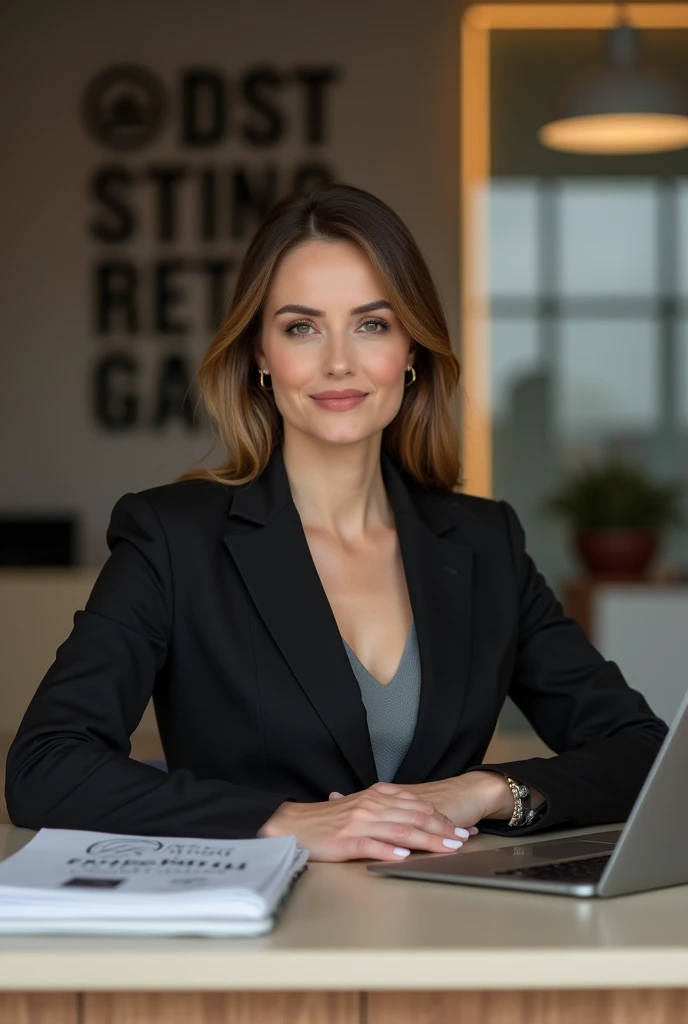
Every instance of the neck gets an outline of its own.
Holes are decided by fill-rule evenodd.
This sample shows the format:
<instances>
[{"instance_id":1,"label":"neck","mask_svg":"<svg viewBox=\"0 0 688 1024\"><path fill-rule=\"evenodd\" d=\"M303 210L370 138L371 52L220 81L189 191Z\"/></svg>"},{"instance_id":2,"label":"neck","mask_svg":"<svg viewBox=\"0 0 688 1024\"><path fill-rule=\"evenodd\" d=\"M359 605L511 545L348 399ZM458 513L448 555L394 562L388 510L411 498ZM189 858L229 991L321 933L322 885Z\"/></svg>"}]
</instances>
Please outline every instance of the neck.
<instances>
[{"instance_id":1,"label":"neck","mask_svg":"<svg viewBox=\"0 0 688 1024\"><path fill-rule=\"evenodd\" d=\"M293 499L305 528L322 531L348 542L356 542L376 530L394 526L393 511L385 489L381 466L381 433L352 444L324 442L310 436L285 429L282 445L283 457Z\"/></svg>"}]
</instances>

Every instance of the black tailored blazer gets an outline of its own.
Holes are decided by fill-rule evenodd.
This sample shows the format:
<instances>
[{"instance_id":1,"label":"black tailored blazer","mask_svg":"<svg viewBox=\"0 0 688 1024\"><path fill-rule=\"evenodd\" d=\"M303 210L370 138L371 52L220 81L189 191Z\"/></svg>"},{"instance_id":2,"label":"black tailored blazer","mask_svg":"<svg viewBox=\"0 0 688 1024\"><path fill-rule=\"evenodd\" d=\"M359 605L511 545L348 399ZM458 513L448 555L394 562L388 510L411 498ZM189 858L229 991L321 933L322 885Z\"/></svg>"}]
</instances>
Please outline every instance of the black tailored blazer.
<instances>
[{"instance_id":1,"label":"black tailored blazer","mask_svg":"<svg viewBox=\"0 0 688 1024\"><path fill-rule=\"evenodd\" d=\"M364 704L294 504L279 442L264 472L249 485L229 486L210 481L177 482L122 496L114 507L106 536L111 553L73 627L27 709L7 758L6 802L15 825L202 837L251 838L284 800L325 801L332 790L351 794L378 781ZM421 667L421 693L415 735L393 781L403 784L444 779L479 767L508 693L556 755L493 766L526 782L547 796L546 811L534 826L508 830L513 835L549 827L625 820L668 728L627 684L617 666L602 657L563 610L526 552L522 526L507 502L421 488L382 452L382 472L394 513L418 638ZM169 774L130 758L130 740L152 694ZM485 819L479 826L487 832L507 832L507 824Z\"/></svg>"}]
</instances>

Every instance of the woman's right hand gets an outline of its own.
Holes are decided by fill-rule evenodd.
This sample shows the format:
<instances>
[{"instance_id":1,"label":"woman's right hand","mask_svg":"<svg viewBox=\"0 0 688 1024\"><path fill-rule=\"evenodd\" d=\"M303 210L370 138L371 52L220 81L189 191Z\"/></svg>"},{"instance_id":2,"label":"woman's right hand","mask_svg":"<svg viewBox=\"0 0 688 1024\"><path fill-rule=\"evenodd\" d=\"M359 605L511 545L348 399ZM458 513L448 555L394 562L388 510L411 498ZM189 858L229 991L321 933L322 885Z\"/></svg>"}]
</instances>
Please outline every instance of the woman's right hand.
<instances>
[{"instance_id":1,"label":"woman's right hand","mask_svg":"<svg viewBox=\"0 0 688 1024\"><path fill-rule=\"evenodd\" d=\"M468 829L458 828L448 817L437 810L431 802L421 800L402 790L392 794L384 794L372 788L323 802L301 803L286 800L256 833L259 838L295 834L300 845L310 851L310 859L316 861L345 861L357 859L401 860L407 857L412 849L430 852L452 852L460 847L470 834Z\"/></svg>"}]
</instances>

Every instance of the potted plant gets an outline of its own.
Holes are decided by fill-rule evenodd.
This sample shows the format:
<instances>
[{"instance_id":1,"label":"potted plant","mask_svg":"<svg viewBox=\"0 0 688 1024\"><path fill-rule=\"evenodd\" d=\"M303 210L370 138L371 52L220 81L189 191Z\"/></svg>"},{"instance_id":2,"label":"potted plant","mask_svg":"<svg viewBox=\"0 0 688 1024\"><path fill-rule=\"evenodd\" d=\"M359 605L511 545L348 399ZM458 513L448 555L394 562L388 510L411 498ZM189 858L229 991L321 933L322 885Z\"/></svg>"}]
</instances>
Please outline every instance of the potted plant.
<instances>
[{"instance_id":1,"label":"potted plant","mask_svg":"<svg viewBox=\"0 0 688 1024\"><path fill-rule=\"evenodd\" d=\"M682 490L678 484L656 482L643 470L614 457L599 465L585 465L572 472L546 501L545 512L567 519L573 531L574 545L581 559L591 573L628 577L638 577L643 575L656 551L662 532L671 525L683 526L684 518L680 503Z\"/></svg>"}]
</instances>

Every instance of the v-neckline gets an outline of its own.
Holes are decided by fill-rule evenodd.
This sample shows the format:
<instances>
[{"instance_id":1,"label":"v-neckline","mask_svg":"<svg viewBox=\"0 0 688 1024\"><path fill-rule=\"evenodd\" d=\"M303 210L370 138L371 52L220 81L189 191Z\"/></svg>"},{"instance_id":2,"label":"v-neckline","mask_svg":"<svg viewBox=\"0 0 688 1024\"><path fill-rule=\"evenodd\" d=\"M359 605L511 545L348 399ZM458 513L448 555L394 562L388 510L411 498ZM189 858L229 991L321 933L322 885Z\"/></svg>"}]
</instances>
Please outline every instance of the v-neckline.
<instances>
[{"instance_id":1,"label":"v-neckline","mask_svg":"<svg viewBox=\"0 0 688 1024\"><path fill-rule=\"evenodd\" d=\"M374 677L358 657L356 653L340 632L340 635L345 646L361 667L372 680L380 686L386 689L390 687L395 681L404 662L411 639L414 626L414 619L412 618L404 648L397 668L394 674L388 683L384 684Z\"/></svg>"}]
</instances>

